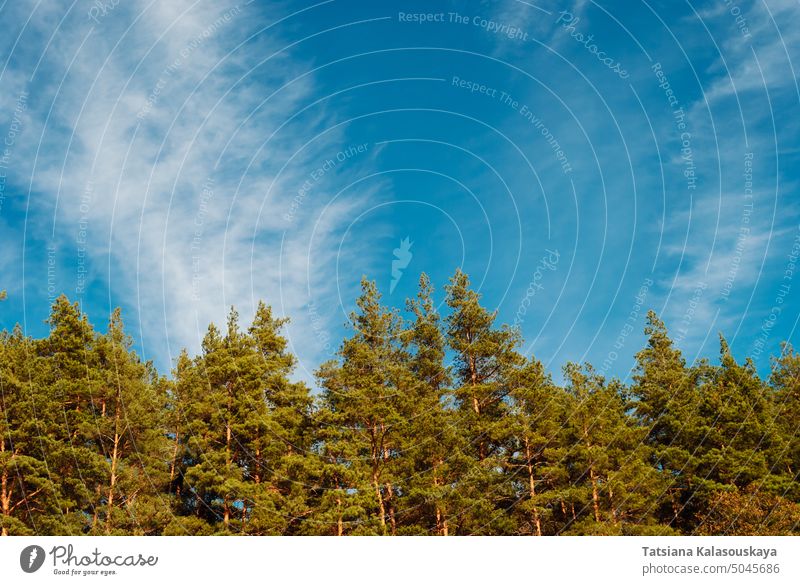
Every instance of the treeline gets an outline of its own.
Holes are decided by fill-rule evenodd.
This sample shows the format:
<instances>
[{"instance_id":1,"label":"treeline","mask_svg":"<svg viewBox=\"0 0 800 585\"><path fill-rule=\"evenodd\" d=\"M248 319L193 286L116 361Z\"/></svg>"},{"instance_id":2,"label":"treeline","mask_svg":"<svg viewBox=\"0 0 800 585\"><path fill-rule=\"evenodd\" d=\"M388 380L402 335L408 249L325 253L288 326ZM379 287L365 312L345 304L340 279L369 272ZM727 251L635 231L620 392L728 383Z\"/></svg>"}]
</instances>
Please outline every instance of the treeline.
<instances>
[{"instance_id":1,"label":"treeline","mask_svg":"<svg viewBox=\"0 0 800 585\"><path fill-rule=\"evenodd\" d=\"M26 338L19 327L0 336L0 526L4 535L54 534L171 535L191 534L314 535L800 534L800 356L787 346L774 363L770 379L761 380L751 362L737 363L723 338L719 363L687 364L655 314L648 314L647 345L638 353L631 385L603 378L590 365L566 364L563 386L554 383L539 361L520 354L521 336L486 310L460 270L446 288L446 310L438 314L428 278L422 275L418 294L402 312L383 306L375 284L364 280L349 333L334 359L318 367L319 395L290 378L296 362L281 331L288 322L262 303L245 329L232 309L224 331L211 324L198 356L180 355L169 380L135 355L117 310L101 335L77 307L61 296L53 306L45 339Z\"/></svg>"}]
</instances>

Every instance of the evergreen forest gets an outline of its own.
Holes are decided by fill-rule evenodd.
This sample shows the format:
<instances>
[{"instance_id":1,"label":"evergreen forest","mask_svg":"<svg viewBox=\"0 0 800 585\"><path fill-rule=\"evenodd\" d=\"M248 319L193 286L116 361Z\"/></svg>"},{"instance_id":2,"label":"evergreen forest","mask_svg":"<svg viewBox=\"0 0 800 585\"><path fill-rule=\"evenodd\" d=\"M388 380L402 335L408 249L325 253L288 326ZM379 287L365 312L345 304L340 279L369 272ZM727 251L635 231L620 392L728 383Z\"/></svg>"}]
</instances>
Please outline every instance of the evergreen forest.
<instances>
[{"instance_id":1,"label":"evergreen forest","mask_svg":"<svg viewBox=\"0 0 800 585\"><path fill-rule=\"evenodd\" d=\"M118 309L111 314L105 332L96 331L76 303L60 296L52 306L45 339L27 337L20 326L0 334L0 531L8 535L800 535L800 355L785 344L766 378L759 375L751 360L737 361L721 335L719 358L688 363L655 312L647 315L644 347L638 352L629 383L605 377L589 364L567 363L558 384L537 358L524 356L519 330L497 322L463 272L457 271L445 288L440 312L428 277L421 275L418 291L402 311L384 305L375 283L364 278L347 334L333 359L316 368L317 391L295 380L296 359L285 336L287 321L262 302L247 325L232 308L225 325L210 325L196 357L183 351L167 374L137 356Z\"/></svg>"}]
</instances>

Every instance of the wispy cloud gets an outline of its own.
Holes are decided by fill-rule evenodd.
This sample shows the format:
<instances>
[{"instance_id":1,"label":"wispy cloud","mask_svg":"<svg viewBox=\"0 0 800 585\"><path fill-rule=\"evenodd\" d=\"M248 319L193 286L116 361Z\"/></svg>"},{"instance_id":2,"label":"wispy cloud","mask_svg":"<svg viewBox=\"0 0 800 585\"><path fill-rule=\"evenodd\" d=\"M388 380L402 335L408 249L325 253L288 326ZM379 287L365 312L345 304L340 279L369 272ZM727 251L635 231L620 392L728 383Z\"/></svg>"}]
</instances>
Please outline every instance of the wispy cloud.
<instances>
[{"instance_id":1,"label":"wispy cloud","mask_svg":"<svg viewBox=\"0 0 800 585\"><path fill-rule=\"evenodd\" d=\"M293 18L290 13L262 15L254 6L183 0L154 3L143 1L119 3L105 14L90 14L91 3L23 2L15 5L16 22L30 21L4 75L0 94L4 109L24 87L32 93L28 126L17 147L12 180L29 194L35 231L28 237L51 238L58 244L60 262L65 265L63 289L89 295L93 286L108 286L111 303L121 302L135 312L144 352L163 362L184 346L196 350L209 320L222 321L229 305L236 305L246 319L259 298L264 298L284 314L303 317L310 287L318 297L336 296L330 251L336 250L335 234L358 198L358 192L329 204L332 176L315 186L292 222L284 218L309 170L337 153L344 141L342 128L330 130L332 116L321 106L299 113L317 97L309 66L290 54L274 22ZM314 362L320 349L307 327L292 328L293 342L300 355ZM83 292L81 269L88 270Z\"/></svg>"},{"instance_id":2,"label":"wispy cloud","mask_svg":"<svg viewBox=\"0 0 800 585\"><path fill-rule=\"evenodd\" d=\"M702 351L696 344L708 339L715 343L715 332L722 330L734 336L748 317L748 311L759 311L752 303L755 288L769 281L770 261L782 262L784 247L775 245L791 235L786 223L791 220L792 213L777 214L778 200L788 192L787 171L778 162L797 122L785 119L776 120L776 112L782 110L782 95L796 104L797 92L793 61L800 53L800 36L795 29L776 24L798 18L800 4L793 2L759 2L732 4L735 14L725 7L702 10L683 19L682 26L705 27L720 50L705 73L702 93L687 106L696 165L704 179L690 206L670 216L667 229L672 234L664 251L684 259L670 292L674 297L667 316L679 321L700 282L708 287L694 315L693 333L688 335L690 348ZM684 244L678 232L687 234Z\"/></svg>"}]
</instances>

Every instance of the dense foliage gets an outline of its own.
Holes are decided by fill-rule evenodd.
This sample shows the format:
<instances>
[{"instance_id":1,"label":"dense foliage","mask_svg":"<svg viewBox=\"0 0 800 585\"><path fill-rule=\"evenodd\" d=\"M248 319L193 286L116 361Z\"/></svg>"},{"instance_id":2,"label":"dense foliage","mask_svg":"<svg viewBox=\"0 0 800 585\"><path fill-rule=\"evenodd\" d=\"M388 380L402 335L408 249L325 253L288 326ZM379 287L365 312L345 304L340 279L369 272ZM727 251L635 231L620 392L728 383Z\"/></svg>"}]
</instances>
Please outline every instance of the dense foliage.
<instances>
[{"instance_id":1,"label":"dense foliage","mask_svg":"<svg viewBox=\"0 0 800 585\"><path fill-rule=\"evenodd\" d=\"M336 359L319 366L319 395L291 379L295 362L282 331L287 322L262 303L245 329L232 309L224 332L211 324L196 358L181 353L169 380L135 355L118 311L111 315L106 334L98 334L77 306L61 296L51 308L49 337L31 340L19 328L0 334L0 525L3 535L58 534L442 535L671 534L800 534L800 356L786 345L768 380L759 379L752 362L737 363L723 338L719 363L687 364L655 314L648 314L647 346L639 352L632 384L606 379L589 365L566 364L563 387L555 383L538 360L521 355L519 331L497 323L463 273L457 272L446 289L445 315L438 314L430 282L423 274L417 297L408 301L405 314L383 306L375 284L366 281Z\"/></svg>"}]
</instances>

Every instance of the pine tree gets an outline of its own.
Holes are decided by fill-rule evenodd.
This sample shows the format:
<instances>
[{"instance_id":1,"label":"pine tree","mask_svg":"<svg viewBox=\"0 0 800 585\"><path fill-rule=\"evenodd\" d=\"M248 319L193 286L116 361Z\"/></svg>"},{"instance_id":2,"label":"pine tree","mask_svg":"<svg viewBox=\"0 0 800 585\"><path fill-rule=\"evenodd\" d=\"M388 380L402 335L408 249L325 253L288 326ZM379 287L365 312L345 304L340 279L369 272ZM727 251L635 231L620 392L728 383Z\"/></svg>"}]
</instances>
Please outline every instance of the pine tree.
<instances>
[{"instance_id":1,"label":"pine tree","mask_svg":"<svg viewBox=\"0 0 800 585\"><path fill-rule=\"evenodd\" d=\"M702 437L696 452L698 482L689 499L699 514L709 515L710 504L717 499L717 492L746 489L758 491L773 489L775 483L770 471L774 466L767 454L779 449L780 438L773 423L772 405L766 385L760 380L750 358L743 365L736 362L724 337L720 336L720 366L714 367L704 364L701 388L702 402L700 411Z\"/></svg>"},{"instance_id":2,"label":"pine tree","mask_svg":"<svg viewBox=\"0 0 800 585\"><path fill-rule=\"evenodd\" d=\"M482 307L466 276L458 270L446 290L447 316L438 315L430 280L422 274L417 298L408 301L409 322L382 304L375 284L364 279L351 324L353 333L343 341L336 359L322 365L316 373L323 393L315 400L305 385L291 380L296 361L282 332L288 321L260 302L250 326L243 330L232 308L225 333L210 325L198 356L180 353L170 381L136 355L118 310L112 313L106 334L97 334L80 308L62 296L52 306L47 337L37 340L26 337L20 327L0 333L0 535L66 534L332 534L669 534L796 535L800 529L800 439L800 357L787 345L775 361L768 384L759 377L751 360L739 363L722 337L719 366L703 361L688 367L655 313L648 313L647 346L639 352L632 386L606 380L589 366L566 365L564 389L555 384L540 361L518 354L519 332L495 323L496 316Z\"/></svg>"},{"instance_id":3,"label":"pine tree","mask_svg":"<svg viewBox=\"0 0 800 585\"><path fill-rule=\"evenodd\" d=\"M98 394L94 399L99 405L99 413L95 420L98 443L107 465L107 481L102 490L105 510L102 530L97 531L105 534L160 534L169 519L169 507L163 497L167 482L167 460L168 446L164 423L165 401L164 383L159 378L151 364L141 362L132 349L132 341L124 332L120 309L116 309L111 316L107 334L97 341L98 367L104 378Z\"/></svg>"},{"instance_id":4,"label":"pine tree","mask_svg":"<svg viewBox=\"0 0 800 585\"><path fill-rule=\"evenodd\" d=\"M288 380L296 362L281 331L289 320L274 317L270 307L259 302L253 322L246 332L240 330L237 311L231 310L225 337L211 324L203 342L203 353L192 361L184 352L178 359L170 411L173 452L169 473L171 488L180 502L180 517L167 529L170 534L184 530L195 533L289 534L298 533L312 511L307 500L313 460L310 454L313 443L311 420L312 400L305 385Z\"/></svg>"},{"instance_id":5,"label":"pine tree","mask_svg":"<svg viewBox=\"0 0 800 585\"><path fill-rule=\"evenodd\" d=\"M703 398L701 412L703 417L705 434L699 454L699 462L706 482L744 487L767 476L770 467L764 452L773 446L776 439L771 421L771 407L766 387L758 377L753 364L749 359L742 366L736 362L725 339L720 335L721 366L706 368L701 390Z\"/></svg>"},{"instance_id":6,"label":"pine tree","mask_svg":"<svg viewBox=\"0 0 800 585\"><path fill-rule=\"evenodd\" d=\"M240 465L239 450L234 431L240 421L238 416L247 405L248 392L252 392L252 379L241 372L242 334L238 326L238 314L232 310L229 316L227 334L224 338L212 323L202 343L202 354L196 358L194 367L184 373L188 379L179 380L180 391L186 398L184 409L187 419L185 433L188 456L191 461L183 475L188 489L184 489L185 497L191 497L190 505L197 516L222 534L236 532L237 519L234 515L237 509L247 505L241 500L244 490L244 471ZM258 419L264 415L258 410L250 415ZM240 404L244 396L245 405Z\"/></svg>"},{"instance_id":7,"label":"pine tree","mask_svg":"<svg viewBox=\"0 0 800 585\"><path fill-rule=\"evenodd\" d=\"M398 314L382 307L375 283L362 279L362 295L357 300L358 311L352 314L351 319L354 335L344 341L339 352L341 363L326 363L318 372L325 408L324 422L329 428L326 434L324 456L335 469L333 475L341 487L327 486L340 494L339 500L347 500L346 505L337 503L337 507L362 509L369 512L368 518L353 518L354 533L396 534L399 500L397 461L400 454L403 418L412 389L412 381L405 363L407 358L399 344L402 328ZM344 499L342 492L354 496Z\"/></svg>"},{"instance_id":8,"label":"pine tree","mask_svg":"<svg viewBox=\"0 0 800 585\"><path fill-rule=\"evenodd\" d=\"M570 470L573 487L573 503L577 495L580 505L576 524L569 529L570 533L589 534L634 534L656 526L652 514L655 497L662 488L659 474L649 464L649 449L642 443L646 432L627 414L630 408L620 384L614 380L609 384L588 365L582 367L568 363L564 370L568 382L567 391L572 399L568 421L570 433L570 447L565 463Z\"/></svg>"},{"instance_id":9,"label":"pine tree","mask_svg":"<svg viewBox=\"0 0 800 585\"><path fill-rule=\"evenodd\" d=\"M658 495L654 510L659 521L680 530L692 530L694 505L688 505L698 483L696 476L698 466L697 447L703 440L702 422L700 418L701 398L699 389L701 368L687 368L684 358L669 337L666 326L651 310L647 316L645 333L648 337L647 346L635 355L637 360L631 393L635 400L633 407L639 421L648 431L646 442L652 449L652 465L666 477L667 486Z\"/></svg>"},{"instance_id":10,"label":"pine tree","mask_svg":"<svg viewBox=\"0 0 800 585\"><path fill-rule=\"evenodd\" d=\"M314 453L318 463L314 517L307 526L307 533L312 534L342 536L348 534L379 534L379 523L374 521L375 496L364 463L364 456L361 442L354 440L354 434L362 432L348 421L350 414L343 404L347 400L339 400L338 392L339 364L333 361L322 364L317 373L318 379L326 381L326 387L315 415L317 432Z\"/></svg>"},{"instance_id":11,"label":"pine tree","mask_svg":"<svg viewBox=\"0 0 800 585\"><path fill-rule=\"evenodd\" d=\"M433 300L433 288L427 275L423 273L419 281L419 291L416 298L407 302L407 308L414 318L403 336L410 359L410 367L413 383L411 400L407 402L410 410L404 414L403 435L404 440L403 457L407 464L402 468L407 485L409 515L405 529L406 533L449 535L452 511L453 485L458 475L468 468L469 462L462 454L465 446L456 426L457 417L452 408L449 389L450 373L445 363L445 341L441 326L441 320Z\"/></svg>"},{"instance_id":12,"label":"pine tree","mask_svg":"<svg viewBox=\"0 0 800 585\"><path fill-rule=\"evenodd\" d=\"M523 360L516 350L520 340L518 332L506 326L495 327L496 313L491 313L480 305L480 296L471 289L468 276L458 269L447 287L447 305L452 310L445 320L447 341L454 353L455 395L458 407L458 419L473 462L468 471L460 481L457 504L461 511L458 521L459 533L476 534L506 533L514 530L511 516L506 513L514 503L513 489L503 479L501 471L505 458L508 435L505 423L508 412L509 381L513 371Z\"/></svg>"},{"instance_id":13,"label":"pine tree","mask_svg":"<svg viewBox=\"0 0 800 585\"><path fill-rule=\"evenodd\" d=\"M183 350L177 359L173 373L174 381L170 386L166 408L167 434L171 444L171 451L169 461L169 490L174 502L175 517L164 530L164 535L206 535L213 534L214 530L212 523L215 519L208 514L208 509L203 506L204 497L187 479L188 470L201 463L203 453L198 448L202 448L192 436L192 432L204 432L209 419L196 419L195 416L201 408L203 381L198 364L199 360L190 358L187 351Z\"/></svg>"},{"instance_id":14,"label":"pine tree","mask_svg":"<svg viewBox=\"0 0 800 585\"><path fill-rule=\"evenodd\" d=\"M58 498L68 535L99 531L105 495L102 490L108 483L108 468L97 429L97 418L101 415L103 378L96 349L97 335L77 303L71 305L65 296L61 296L54 303L48 322L51 327L49 337L41 341L39 352L51 365L46 371L49 377L44 381L53 402L52 432L57 442L46 457L49 468L60 477L61 488Z\"/></svg>"},{"instance_id":15,"label":"pine tree","mask_svg":"<svg viewBox=\"0 0 800 585\"><path fill-rule=\"evenodd\" d=\"M773 391L771 396L773 405L773 424L780 437L780 445L773 449L770 459L772 475L776 478L772 487L776 494L787 497L800 504L800 434L798 430L800 426L800 356L790 345L784 344L780 357L774 360L770 381Z\"/></svg>"},{"instance_id":16,"label":"pine tree","mask_svg":"<svg viewBox=\"0 0 800 585\"><path fill-rule=\"evenodd\" d=\"M243 462L252 495L253 506L248 511L243 532L254 534L295 534L303 530L301 524L308 519L312 511L308 493L316 467L311 452L313 445L313 429L311 419L313 401L305 384L289 381L296 363L296 357L288 352L288 343L281 330L290 322L285 318L274 318L270 307L260 302L248 333L254 350L246 365L256 373L262 391L252 396L253 404L248 407L251 413L258 411L262 415L258 418L246 412L242 413L243 421L237 433L240 442L246 444L246 458ZM256 409L256 401L265 401L266 411L262 412L260 404Z\"/></svg>"},{"instance_id":17,"label":"pine tree","mask_svg":"<svg viewBox=\"0 0 800 585\"><path fill-rule=\"evenodd\" d=\"M37 355L34 341L24 336L19 325L10 333L0 332L0 535L58 534L68 530L60 516L59 499L61 486L58 476L54 476L46 460L46 454L60 448L51 434L54 402L41 383L41 373L48 365Z\"/></svg>"},{"instance_id":18,"label":"pine tree","mask_svg":"<svg viewBox=\"0 0 800 585\"><path fill-rule=\"evenodd\" d=\"M562 389L556 386L540 361L531 357L524 365L516 370L513 377L510 395L512 406L507 422L513 440L507 465L509 481L515 482L518 502L514 511L519 517L517 523L520 534L555 534L566 520L560 512L561 499L560 490L565 479L561 464L564 441L566 398Z\"/></svg>"}]
</instances>

